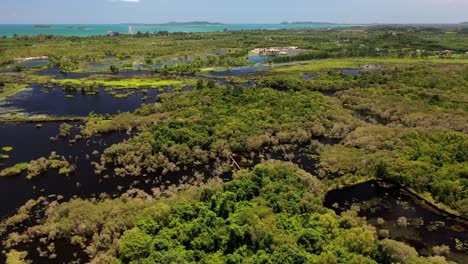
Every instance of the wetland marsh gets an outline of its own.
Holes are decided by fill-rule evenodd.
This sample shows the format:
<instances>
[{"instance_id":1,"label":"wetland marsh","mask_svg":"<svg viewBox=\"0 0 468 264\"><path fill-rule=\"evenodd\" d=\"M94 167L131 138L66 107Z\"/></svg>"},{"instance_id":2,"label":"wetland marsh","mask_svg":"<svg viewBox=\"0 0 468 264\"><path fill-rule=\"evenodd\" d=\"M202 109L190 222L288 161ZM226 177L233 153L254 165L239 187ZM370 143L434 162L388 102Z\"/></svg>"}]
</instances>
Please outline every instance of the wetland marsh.
<instances>
[{"instance_id":1,"label":"wetland marsh","mask_svg":"<svg viewBox=\"0 0 468 264\"><path fill-rule=\"evenodd\" d=\"M2 255L0 262L9 259L31 260L35 263L60 263L104 261L128 263L132 261L162 262L176 259L196 262L214 259L225 262L232 258L298 257L297 262L323 263L337 257L362 263L464 263L468 261L467 216L468 112L468 46L466 33L447 34L442 30L411 28L359 27L352 30L344 29L276 31L250 31L107 37L21 37L0 39L1 55L0 89L6 95L0 101L0 230ZM274 48L298 46L302 53L275 55L280 61L251 53L256 49ZM16 72L11 71L15 57L48 56L47 62L34 62ZM35 42L28 52L15 46ZM143 67L133 67L129 61L143 61ZM454 54L440 54L441 49L452 49ZM48 48L51 44L67 48ZM132 51L122 47L134 45Z\"/></svg>"}]
</instances>

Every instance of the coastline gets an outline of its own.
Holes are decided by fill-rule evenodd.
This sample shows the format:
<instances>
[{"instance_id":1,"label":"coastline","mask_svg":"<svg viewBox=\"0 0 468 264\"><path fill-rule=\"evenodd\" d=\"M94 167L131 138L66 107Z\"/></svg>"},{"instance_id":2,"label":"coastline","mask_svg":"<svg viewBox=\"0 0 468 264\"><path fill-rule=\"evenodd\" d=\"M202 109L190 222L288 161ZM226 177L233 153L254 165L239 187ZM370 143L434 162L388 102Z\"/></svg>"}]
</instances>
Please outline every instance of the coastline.
<instances>
[{"instance_id":1,"label":"coastline","mask_svg":"<svg viewBox=\"0 0 468 264\"><path fill-rule=\"evenodd\" d=\"M105 36L110 31L122 34L128 34L128 25L134 25L134 32L155 32L164 31L172 33L178 32L191 33L221 32L228 31L260 30L303 29L324 29L350 27L363 26L358 24L223 24L201 25L150 25L128 24L54 24L47 28L35 28L33 24L0 24L0 36L13 37L14 35L19 36L31 36L44 35L85 37L92 36ZM88 30L80 30L79 27L86 27Z\"/></svg>"}]
</instances>

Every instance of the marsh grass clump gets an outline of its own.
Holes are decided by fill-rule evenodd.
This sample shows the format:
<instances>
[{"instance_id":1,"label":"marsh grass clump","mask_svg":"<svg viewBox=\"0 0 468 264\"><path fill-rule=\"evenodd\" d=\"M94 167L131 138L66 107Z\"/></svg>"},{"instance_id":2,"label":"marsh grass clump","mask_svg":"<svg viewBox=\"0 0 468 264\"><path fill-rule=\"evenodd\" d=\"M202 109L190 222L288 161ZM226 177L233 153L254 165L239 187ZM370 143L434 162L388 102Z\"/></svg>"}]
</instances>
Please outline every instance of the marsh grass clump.
<instances>
[{"instance_id":1,"label":"marsh grass clump","mask_svg":"<svg viewBox=\"0 0 468 264\"><path fill-rule=\"evenodd\" d=\"M11 152L13 149L13 147L7 146L5 147L3 147L2 150L6 152Z\"/></svg>"},{"instance_id":2,"label":"marsh grass clump","mask_svg":"<svg viewBox=\"0 0 468 264\"><path fill-rule=\"evenodd\" d=\"M17 169L19 168L13 167L9 167L11 168L7 168L1 171L0 172L0 177L5 177L17 175L21 173L21 170Z\"/></svg>"},{"instance_id":3,"label":"marsh grass clump","mask_svg":"<svg viewBox=\"0 0 468 264\"><path fill-rule=\"evenodd\" d=\"M433 255L440 256L446 256L450 254L450 247L446 245L439 245L441 246L436 246L432 248L432 251Z\"/></svg>"},{"instance_id":4,"label":"marsh grass clump","mask_svg":"<svg viewBox=\"0 0 468 264\"><path fill-rule=\"evenodd\" d=\"M9 264L17 264L28 263L26 260L26 258L28 254L26 251L22 251L10 250L6 255L6 263Z\"/></svg>"},{"instance_id":5,"label":"marsh grass clump","mask_svg":"<svg viewBox=\"0 0 468 264\"><path fill-rule=\"evenodd\" d=\"M386 229L380 229L378 232L378 233L379 238L386 239L384 238L389 238L390 236L390 231Z\"/></svg>"},{"instance_id":6,"label":"marsh grass clump","mask_svg":"<svg viewBox=\"0 0 468 264\"><path fill-rule=\"evenodd\" d=\"M59 136L61 137L65 137L69 136L73 127L72 125L65 123L64 123L60 125L59 130Z\"/></svg>"},{"instance_id":7,"label":"marsh grass clump","mask_svg":"<svg viewBox=\"0 0 468 264\"><path fill-rule=\"evenodd\" d=\"M49 158L42 157L36 160L33 160L28 164L27 169L28 173L26 178L31 179L44 173L49 169L58 170L59 174L63 175L67 175L67 176L75 170L75 165L71 164L63 157L61 157L54 152L52 152Z\"/></svg>"},{"instance_id":8,"label":"marsh grass clump","mask_svg":"<svg viewBox=\"0 0 468 264\"><path fill-rule=\"evenodd\" d=\"M49 160L43 157L40 158L35 160L30 161L28 165L28 171L27 178L30 179L39 175L42 173L46 172L50 163Z\"/></svg>"},{"instance_id":9,"label":"marsh grass clump","mask_svg":"<svg viewBox=\"0 0 468 264\"><path fill-rule=\"evenodd\" d=\"M17 175L21 174L21 172L26 171L28 166L28 163L19 163L14 166L9 168L4 169L1 171L0 172L0 177L14 176Z\"/></svg>"},{"instance_id":10,"label":"marsh grass clump","mask_svg":"<svg viewBox=\"0 0 468 264\"><path fill-rule=\"evenodd\" d=\"M407 227L408 225L408 221L406 217L402 216L403 217L399 217L396 222L398 226L403 227Z\"/></svg>"}]
</instances>

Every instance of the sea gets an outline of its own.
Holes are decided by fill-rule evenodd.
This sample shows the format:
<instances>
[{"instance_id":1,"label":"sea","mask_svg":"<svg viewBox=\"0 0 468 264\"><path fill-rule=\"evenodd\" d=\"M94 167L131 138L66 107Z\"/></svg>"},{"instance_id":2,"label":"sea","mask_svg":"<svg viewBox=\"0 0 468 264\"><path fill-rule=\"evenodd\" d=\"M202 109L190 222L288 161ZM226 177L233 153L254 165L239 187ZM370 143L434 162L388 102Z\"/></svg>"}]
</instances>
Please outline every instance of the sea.
<instances>
[{"instance_id":1,"label":"sea","mask_svg":"<svg viewBox=\"0 0 468 264\"><path fill-rule=\"evenodd\" d=\"M71 25L63 24L50 25L14 24L0 24L0 37L11 37L15 35L20 36L33 36L43 34L50 35L73 36L82 36L80 37L91 36L106 35L109 31L127 34L128 32L129 24L87 24L79 25L75 24ZM322 23L314 24L235 24L213 25L132 25L135 33L139 31L143 33L148 32L152 33L161 31L176 32L221 32L225 30L233 31L246 30L254 30L258 29L265 30L296 29L307 29L348 27L360 25L342 24L330 24Z\"/></svg>"}]
</instances>

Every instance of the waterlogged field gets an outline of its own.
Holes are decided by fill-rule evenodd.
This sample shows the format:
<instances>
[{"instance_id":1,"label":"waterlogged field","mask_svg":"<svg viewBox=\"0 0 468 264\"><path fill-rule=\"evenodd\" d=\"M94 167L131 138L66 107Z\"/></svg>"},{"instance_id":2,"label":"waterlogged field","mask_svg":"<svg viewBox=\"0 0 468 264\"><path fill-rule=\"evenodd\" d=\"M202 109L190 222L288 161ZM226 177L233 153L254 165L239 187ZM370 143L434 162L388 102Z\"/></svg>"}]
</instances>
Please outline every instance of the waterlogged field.
<instances>
[{"instance_id":1,"label":"waterlogged field","mask_svg":"<svg viewBox=\"0 0 468 264\"><path fill-rule=\"evenodd\" d=\"M468 164L468 51L466 29L358 27L341 29L154 34L112 37L69 37L47 36L9 38L0 40L0 177L0 214L1 262L66 263L76 262L223 263L251 262L316 263L468 263L468 238L466 234L468 211L468 182L465 177ZM288 54L257 54L258 50L284 50L289 46L301 51ZM16 58L42 58L39 63L34 60L15 63Z\"/></svg>"},{"instance_id":2,"label":"waterlogged field","mask_svg":"<svg viewBox=\"0 0 468 264\"><path fill-rule=\"evenodd\" d=\"M146 87L153 88L175 86L183 84L181 81L173 80L161 80L139 79L133 79L111 80L99 80L77 79L63 79L61 80L52 80L53 83L62 84L89 86L92 85L112 87L128 89L131 88L137 88Z\"/></svg>"}]
</instances>

